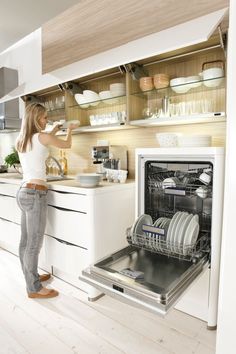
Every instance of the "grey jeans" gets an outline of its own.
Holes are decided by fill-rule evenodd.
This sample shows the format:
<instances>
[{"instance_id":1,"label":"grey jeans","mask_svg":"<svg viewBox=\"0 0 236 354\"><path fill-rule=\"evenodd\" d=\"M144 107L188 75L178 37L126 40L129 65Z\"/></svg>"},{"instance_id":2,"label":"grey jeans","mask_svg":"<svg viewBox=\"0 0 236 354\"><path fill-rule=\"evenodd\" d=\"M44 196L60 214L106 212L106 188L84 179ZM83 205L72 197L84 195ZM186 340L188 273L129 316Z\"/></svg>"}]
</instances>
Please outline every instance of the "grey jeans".
<instances>
[{"instance_id":1,"label":"grey jeans","mask_svg":"<svg viewBox=\"0 0 236 354\"><path fill-rule=\"evenodd\" d=\"M25 278L27 290L28 293L33 292L38 292L42 287L39 279L38 268L38 258L43 242L43 238L46 224L47 210L47 191L38 190L21 187L17 193L17 202L22 212L21 217L21 238L19 248L19 255L22 268Z\"/></svg>"}]
</instances>

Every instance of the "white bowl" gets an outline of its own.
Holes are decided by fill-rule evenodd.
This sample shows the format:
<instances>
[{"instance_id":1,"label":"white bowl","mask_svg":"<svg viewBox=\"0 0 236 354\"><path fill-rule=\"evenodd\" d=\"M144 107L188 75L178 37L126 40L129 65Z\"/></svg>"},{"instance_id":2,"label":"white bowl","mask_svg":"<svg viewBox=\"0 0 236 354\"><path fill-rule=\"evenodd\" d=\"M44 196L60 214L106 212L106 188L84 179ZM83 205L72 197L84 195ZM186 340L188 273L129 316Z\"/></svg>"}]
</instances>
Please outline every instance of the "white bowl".
<instances>
[{"instance_id":1,"label":"white bowl","mask_svg":"<svg viewBox=\"0 0 236 354\"><path fill-rule=\"evenodd\" d=\"M125 95L125 85L122 83L115 83L110 85L110 90L112 97L121 96Z\"/></svg>"},{"instance_id":2,"label":"white bowl","mask_svg":"<svg viewBox=\"0 0 236 354\"><path fill-rule=\"evenodd\" d=\"M223 80L224 71L222 68L214 67L216 68L212 68L204 70L203 71L201 74L203 78L203 80L207 80L209 81L204 81L204 85L207 87L216 87L220 85Z\"/></svg>"},{"instance_id":3,"label":"white bowl","mask_svg":"<svg viewBox=\"0 0 236 354\"><path fill-rule=\"evenodd\" d=\"M174 133L157 133L156 136L156 138L161 148L162 147L177 147L178 145L178 135Z\"/></svg>"},{"instance_id":4,"label":"white bowl","mask_svg":"<svg viewBox=\"0 0 236 354\"><path fill-rule=\"evenodd\" d=\"M80 186L83 187L94 187L98 185L101 179L101 175L94 173L81 173L76 176L76 180L79 181Z\"/></svg>"},{"instance_id":5,"label":"white bowl","mask_svg":"<svg viewBox=\"0 0 236 354\"><path fill-rule=\"evenodd\" d=\"M116 90L126 91L125 90L125 84L123 83L115 83L110 85L110 89L111 91Z\"/></svg>"},{"instance_id":6,"label":"white bowl","mask_svg":"<svg viewBox=\"0 0 236 354\"><path fill-rule=\"evenodd\" d=\"M99 97L103 100L109 99L113 96L111 96L111 93L108 89L107 91L103 91L99 92Z\"/></svg>"},{"instance_id":7,"label":"white bowl","mask_svg":"<svg viewBox=\"0 0 236 354\"><path fill-rule=\"evenodd\" d=\"M88 108L89 106L90 105L86 103L88 102L87 100L84 96L83 94L76 94L74 95L76 102L77 100L77 102L81 107L82 108Z\"/></svg>"},{"instance_id":8,"label":"white bowl","mask_svg":"<svg viewBox=\"0 0 236 354\"><path fill-rule=\"evenodd\" d=\"M69 121L65 121L62 125L62 129L65 129L69 127L71 123L72 124L76 124L80 125L80 121L78 120L67 120Z\"/></svg>"},{"instance_id":9,"label":"white bowl","mask_svg":"<svg viewBox=\"0 0 236 354\"><path fill-rule=\"evenodd\" d=\"M105 100L103 102L110 105L115 104L118 100L114 98L113 100L112 97L113 97L110 91L102 91L100 92L99 93L99 98L100 96L101 100Z\"/></svg>"},{"instance_id":10,"label":"white bowl","mask_svg":"<svg viewBox=\"0 0 236 354\"><path fill-rule=\"evenodd\" d=\"M84 90L83 93L84 96L87 101L88 104L89 102L91 106L96 106L100 103L100 99L99 95L95 92L90 90Z\"/></svg>"},{"instance_id":11,"label":"white bowl","mask_svg":"<svg viewBox=\"0 0 236 354\"><path fill-rule=\"evenodd\" d=\"M191 88L195 88L200 86L202 85L201 78L199 75L194 75L196 76L192 76L186 77L186 83L190 83L189 84Z\"/></svg>"},{"instance_id":12,"label":"white bowl","mask_svg":"<svg viewBox=\"0 0 236 354\"><path fill-rule=\"evenodd\" d=\"M170 80L170 86L174 92L179 93L185 93L189 91L191 87L191 85L190 84L186 84L186 78L184 77L181 77L177 78Z\"/></svg>"}]
</instances>

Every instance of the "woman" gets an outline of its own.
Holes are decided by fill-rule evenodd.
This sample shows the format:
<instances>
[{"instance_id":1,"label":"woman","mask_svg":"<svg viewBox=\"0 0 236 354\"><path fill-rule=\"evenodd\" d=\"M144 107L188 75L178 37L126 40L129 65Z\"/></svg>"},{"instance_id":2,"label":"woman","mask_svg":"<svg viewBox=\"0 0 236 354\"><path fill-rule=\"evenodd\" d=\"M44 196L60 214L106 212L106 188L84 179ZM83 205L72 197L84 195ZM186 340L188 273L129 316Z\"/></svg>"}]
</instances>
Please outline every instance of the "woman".
<instances>
[{"instance_id":1,"label":"woman","mask_svg":"<svg viewBox=\"0 0 236 354\"><path fill-rule=\"evenodd\" d=\"M72 140L71 131L79 126L72 123L68 128L65 140L58 139L55 135L60 128L56 125L50 133L41 132L45 129L47 122L47 113L45 107L38 103L27 104L24 118L22 124L21 131L16 143L16 148L18 152L23 172L23 182L17 194L17 201L19 206L22 211L21 222L21 238L19 248L19 255L22 268L25 277L27 292L29 298L45 298L54 297L59 294L56 290L43 287L41 282L50 279L50 274L38 275L38 258L40 250L42 246L44 233L46 224L47 198L46 168L45 161L48 155L48 146L53 146L64 149L71 147Z\"/></svg>"}]
</instances>

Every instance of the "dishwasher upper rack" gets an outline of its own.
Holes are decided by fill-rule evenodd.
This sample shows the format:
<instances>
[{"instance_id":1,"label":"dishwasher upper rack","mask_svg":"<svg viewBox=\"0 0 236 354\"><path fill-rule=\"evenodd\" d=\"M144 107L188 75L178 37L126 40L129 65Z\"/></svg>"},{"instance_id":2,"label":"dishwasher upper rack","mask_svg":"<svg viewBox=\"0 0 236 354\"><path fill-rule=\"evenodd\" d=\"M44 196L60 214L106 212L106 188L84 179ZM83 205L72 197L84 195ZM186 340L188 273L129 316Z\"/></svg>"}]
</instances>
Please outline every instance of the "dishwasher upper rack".
<instances>
[{"instance_id":1,"label":"dishwasher upper rack","mask_svg":"<svg viewBox=\"0 0 236 354\"><path fill-rule=\"evenodd\" d=\"M210 254L210 237L209 233L205 232L201 232L198 239L196 243L192 244L185 245L182 243L168 241L163 237L164 235L159 234L160 229L153 226L149 226L148 229L150 231L143 232L143 234L132 233L131 228L127 228L126 232L126 236L128 243L134 246L156 253L164 255L170 257L193 262L196 263L198 259L202 258L206 253Z\"/></svg>"},{"instance_id":2,"label":"dishwasher upper rack","mask_svg":"<svg viewBox=\"0 0 236 354\"><path fill-rule=\"evenodd\" d=\"M212 196L212 186L207 186L201 183L187 184L180 184L175 187L169 187L167 186L163 187L163 181L152 180L148 180L147 185L148 190L151 192L157 191L160 194L166 194L180 196L196 197L198 195L197 193L199 188L201 187L205 188L206 194L204 198L208 197L209 198L213 197Z\"/></svg>"}]
</instances>

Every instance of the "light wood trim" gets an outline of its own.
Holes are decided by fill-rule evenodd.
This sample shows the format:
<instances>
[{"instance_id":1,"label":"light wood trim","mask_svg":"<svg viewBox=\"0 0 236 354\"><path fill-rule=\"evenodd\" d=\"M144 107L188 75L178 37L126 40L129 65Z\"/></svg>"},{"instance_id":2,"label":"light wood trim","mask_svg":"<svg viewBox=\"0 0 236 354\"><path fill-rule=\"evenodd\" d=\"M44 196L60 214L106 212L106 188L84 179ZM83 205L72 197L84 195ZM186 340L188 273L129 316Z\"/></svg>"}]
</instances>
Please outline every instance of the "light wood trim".
<instances>
[{"instance_id":1,"label":"light wood trim","mask_svg":"<svg viewBox=\"0 0 236 354\"><path fill-rule=\"evenodd\" d=\"M42 45L43 73L46 73L77 61L119 46L128 42L179 24L223 8L228 6L229 0L207 0L203 1L193 0L182 0L178 2L169 0L149 1L151 0L118 0L114 1L108 0L86 0L79 3L56 17L42 26Z\"/></svg>"}]
</instances>

